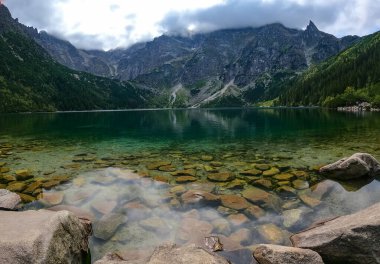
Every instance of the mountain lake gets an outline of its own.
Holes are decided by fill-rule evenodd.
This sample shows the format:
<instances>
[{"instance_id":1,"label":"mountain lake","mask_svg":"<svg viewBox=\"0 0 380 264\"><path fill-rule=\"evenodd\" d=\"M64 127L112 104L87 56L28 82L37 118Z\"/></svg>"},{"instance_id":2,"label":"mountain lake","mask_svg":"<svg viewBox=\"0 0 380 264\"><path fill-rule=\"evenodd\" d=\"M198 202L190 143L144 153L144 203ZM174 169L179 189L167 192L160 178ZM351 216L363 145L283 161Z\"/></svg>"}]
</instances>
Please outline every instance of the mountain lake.
<instances>
[{"instance_id":1,"label":"mountain lake","mask_svg":"<svg viewBox=\"0 0 380 264\"><path fill-rule=\"evenodd\" d=\"M234 259L234 263L244 263L244 249L253 249L257 243L269 243L289 245L289 236L320 220L354 212L380 201L380 182L375 179L341 182L326 179L318 174L319 167L358 152L367 152L380 159L380 113L347 113L315 108L256 108L250 109L205 109L149 110L8 114L0 114L0 188L8 188L8 183L21 178L13 190L22 194L26 209L51 208L55 210L67 208L91 219L93 223L93 235L90 240L91 260L100 259L106 252L115 251L121 256L130 259L149 255L157 245L169 240L179 244L193 243L203 245L205 236L215 235L219 237L225 249L220 254Z\"/></svg>"}]
</instances>

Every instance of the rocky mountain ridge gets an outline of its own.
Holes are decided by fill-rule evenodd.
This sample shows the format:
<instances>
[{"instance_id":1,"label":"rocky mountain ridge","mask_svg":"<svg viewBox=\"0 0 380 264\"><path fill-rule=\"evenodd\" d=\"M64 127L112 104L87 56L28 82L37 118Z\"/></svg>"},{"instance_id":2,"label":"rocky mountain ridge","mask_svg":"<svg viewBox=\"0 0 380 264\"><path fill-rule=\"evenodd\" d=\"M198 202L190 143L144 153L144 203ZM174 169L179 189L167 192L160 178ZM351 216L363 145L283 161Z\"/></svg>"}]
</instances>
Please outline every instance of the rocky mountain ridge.
<instances>
[{"instance_id":1,"label":"rocky mountain ridge","mask_svg":"<svg viewBox=\"0 0 380 264\"><path fill-rule=\"evenodd\" d=\"M55 61L72 69L122 81L129 81L140 90L149 91L150 95L141 107L194 107L249 106L261 101L270 100L279 96L284 92L286 83L314 65L338 53L357 42L360 38L356 36L337 38L318 29L315 24L311 21L305 30L291 29L277 23L255 28L249 27L245 28L220 30L214 32L189 36L176 36L164 35L145 43L138 43L127 49L117 49L106 52L97 50L82 50L75 47L69 42L57 38L37 29L20 24L17 19L12 18L7 8L3 7L0 19L1 28L12 30L32 39L44 49L47 57L50 55Z\"/></svg>"},{"instance_id":2,"label":"rocky mountain ridge","mask_svg":"<svg viewBox=\"0 0 380 264\"><path fill-rule=\"evenodd\" d=\"M152 106L161 107L240 106L277 97L281 89L280 83L299 74L311 66L337 54L357 41L360 37L352 36L338 38L319 30L311 20L306 30L291 29L277 23L255 28L248 28L221 30L205 34L197 34L190 37L164 35L145 43L140 43L126 49L119 49L108 51L92 51L76 49L72 44L49 35L45 32L36 33L30 34L56 61L73 69L120 80L132 80L157 92L157 100Z\"/></svg>"}]
</instances>

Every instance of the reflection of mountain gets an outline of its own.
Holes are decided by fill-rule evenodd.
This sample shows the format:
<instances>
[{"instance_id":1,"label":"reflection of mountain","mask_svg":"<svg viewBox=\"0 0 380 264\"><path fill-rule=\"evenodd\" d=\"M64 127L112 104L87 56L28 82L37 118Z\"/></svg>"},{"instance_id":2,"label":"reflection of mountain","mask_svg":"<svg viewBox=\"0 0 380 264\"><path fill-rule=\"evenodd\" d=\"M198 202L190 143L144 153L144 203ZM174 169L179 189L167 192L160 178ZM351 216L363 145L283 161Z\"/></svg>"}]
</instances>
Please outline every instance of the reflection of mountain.
<instances>
[{"instance_id":1,"label":"reflection of mountain","mask_svg":"<svg viewBox=\"0 0 380 264\"><path fill-rule=\"evenodd\" d=\"M348 143L353 135L356 139L361 134L376 131L380 126L380 120L375 112L364 116L349 115L347 119L347 114L317 109L244 109L212 110L193 109L187 110L130 111L114 112L90 112L16 115L0 115L0 134L8 134L16 136L49 137L60 139L71 139L80 138L84 140L105 140L113 138L131 138L152 140L157 139L173 140L178 139L193 139L197 140L206 139L256 139L277 140L281 138L293 138L293 140L301 139L306 137L310 140L325 140L333 142L337 136L340 142L344 137Z\"/></svg>"}]
</instances>

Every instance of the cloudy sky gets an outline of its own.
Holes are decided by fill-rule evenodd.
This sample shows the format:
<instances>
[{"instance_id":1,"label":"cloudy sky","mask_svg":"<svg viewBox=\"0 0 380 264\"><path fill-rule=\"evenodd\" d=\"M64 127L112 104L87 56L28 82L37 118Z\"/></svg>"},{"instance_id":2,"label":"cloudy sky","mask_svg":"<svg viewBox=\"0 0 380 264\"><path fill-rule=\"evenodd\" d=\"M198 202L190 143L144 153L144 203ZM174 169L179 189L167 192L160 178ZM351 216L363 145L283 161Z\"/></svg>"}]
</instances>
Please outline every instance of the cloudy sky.
<instances>
[{"instance_id":1,"label":"cloudy sky","mask_svg":"<svg viewBox=\"0 0 380 264\"><path fill-rule=\"evenodd\" d=\"M118 47L126 47L138 42L149 40L162 34L194 32L205 32L225 28L232 28L250 26L258 26L270 23L280 22L289 27L298 28L304 28L311 19L320 29L337 36L352 35L364 35L380 30L380 0L4 0L13 16L19 18L20 22L32 26L69 41L79 48L94 49L110 49Z\"/></svg>"}]
</instances>

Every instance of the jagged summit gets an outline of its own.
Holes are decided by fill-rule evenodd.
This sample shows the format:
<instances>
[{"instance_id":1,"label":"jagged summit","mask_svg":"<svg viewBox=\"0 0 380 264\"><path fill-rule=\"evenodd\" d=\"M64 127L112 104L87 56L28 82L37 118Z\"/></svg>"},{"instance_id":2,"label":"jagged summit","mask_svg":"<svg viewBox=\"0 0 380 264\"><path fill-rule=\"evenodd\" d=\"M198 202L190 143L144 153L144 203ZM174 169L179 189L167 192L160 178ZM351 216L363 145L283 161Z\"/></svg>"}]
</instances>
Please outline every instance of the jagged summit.
<instances>
[{"instance_id":1,"label":"jagged summit","mask_svg":"<svg viewBox=\"0 0 380 264\"><path fill-rule=\"evenodd\" d=\"M315 24L312 20L310 20L308 25L306 29L306 31L313 32L319 32L319 30Z\"/></svg>"}]
</instances>

